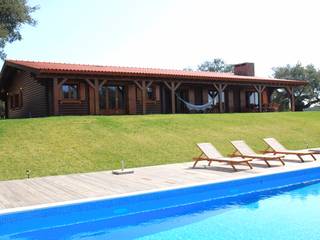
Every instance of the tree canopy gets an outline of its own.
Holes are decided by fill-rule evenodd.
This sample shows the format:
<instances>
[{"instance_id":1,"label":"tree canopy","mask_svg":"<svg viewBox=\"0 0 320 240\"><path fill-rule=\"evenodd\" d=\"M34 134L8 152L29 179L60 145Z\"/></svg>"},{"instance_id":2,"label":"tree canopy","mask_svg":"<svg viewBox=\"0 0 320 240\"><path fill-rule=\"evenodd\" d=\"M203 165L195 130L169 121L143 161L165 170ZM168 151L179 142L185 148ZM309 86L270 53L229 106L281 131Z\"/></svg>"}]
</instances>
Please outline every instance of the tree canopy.
<instances>
[{"instance_id":1,"label":"tree canopy","mask_svg":"<svg viewBox=\"0 0 320 240\"><path fill-rule=\"evenodd\" d=\"M295 98L295 106L296 110L300 111L311 106L315 104L320 104L320 70L316 68L311 64L304 66L300 63L295 64L297 65L289 65L278 67L273 68L273 76L276 78L283 79L304 80L308 81L308 84L302 87L295 88L294 92ZM275 97L280 104L286 102L287 96L285 91L277 91Z\"/></svg>"},{"instance_id":2,"label":"tree canopy","mask_svg":"<svg viewBox=\"0 0 320 240\"><path fill-rule=\"evenodd\" d=\"M36 21L32 18L31 13L38 9L38 5L33 7L29 6L26 0L0 0L0 58L3 59L6 57L4 50L6 43L11 43L17 40L21 40L22 38L20 31L22 24L36 25Z\"/></svg>"},{"instance_id":3,"label":"tree canopy","mask_svg":"<svg viewBox=\"0 0 320 240\"><path fill-rule=\"evenodd\" d=\"M199 65L197 69L200 71L204 71L219 72L232 72L233 68L233 66L229 64L226 64L223 59L219 58L216 58L212 60L214 61L206 61Z\"/></svg>"}]
</instances>

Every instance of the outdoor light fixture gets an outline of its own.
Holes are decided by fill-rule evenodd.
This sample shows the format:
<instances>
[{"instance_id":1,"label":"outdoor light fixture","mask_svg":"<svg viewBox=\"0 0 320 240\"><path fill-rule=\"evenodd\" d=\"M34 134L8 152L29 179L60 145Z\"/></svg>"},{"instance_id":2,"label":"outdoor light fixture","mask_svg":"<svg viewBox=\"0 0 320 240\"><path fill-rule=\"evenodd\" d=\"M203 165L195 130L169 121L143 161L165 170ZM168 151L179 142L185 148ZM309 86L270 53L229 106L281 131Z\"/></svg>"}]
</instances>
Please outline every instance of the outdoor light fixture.
<instances>
[{"instance_id":1,"label":"outdoor light fixture","mask_svg":"<svg viewBox=\"0 0 320 240\"><path fill-rule=\"evenodd\" d=\"M31 170L27 169L26 172L27 178L29 179L30 178Z\"/></svg>"},{"instance_id":2,"label":"outdoor light fixture","mask_svg":"<svg viewBox=\"0 0 320 240\"><path fill-rule=\"evenodd\" d=\"M121 160L121 169L119 170L113 170L112 173L116 175L131 174L135 172L132 170L125 170L125 160Z\"/></svg>"}]
</instances>

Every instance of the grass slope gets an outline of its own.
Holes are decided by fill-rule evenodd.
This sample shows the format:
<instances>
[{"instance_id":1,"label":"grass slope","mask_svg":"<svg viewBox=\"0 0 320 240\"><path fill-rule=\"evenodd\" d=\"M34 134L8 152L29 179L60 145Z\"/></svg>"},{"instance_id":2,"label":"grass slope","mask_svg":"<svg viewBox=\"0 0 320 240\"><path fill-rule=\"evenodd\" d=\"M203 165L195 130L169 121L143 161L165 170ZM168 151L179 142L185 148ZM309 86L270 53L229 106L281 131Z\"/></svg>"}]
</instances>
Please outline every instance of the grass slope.
<instances>
[{"instance_id":1,"label":"grass slope","mask_svg":"<svg viewBox=\"0 0 320 240\"><path fill-rule=\"evenodd\" d=\"M265 148L261 138L269 136L275 136L289 148L303 148L320 146L320 112L309 112L289 113L218 114L162 115L130 116L97 116L75 117L55 117L34 119L6 120L0 121L0 179L26 178L26 169L31 169L31 177L95 171L119 168L119 160L124 159L129 167L152 165L170 163L190 161L192 157L200 154L194 144L200 142L211 142L225 154L232 152L232 147L228 142L229 140L244 139L256 150Z\"/></svg>"}]
</instances>

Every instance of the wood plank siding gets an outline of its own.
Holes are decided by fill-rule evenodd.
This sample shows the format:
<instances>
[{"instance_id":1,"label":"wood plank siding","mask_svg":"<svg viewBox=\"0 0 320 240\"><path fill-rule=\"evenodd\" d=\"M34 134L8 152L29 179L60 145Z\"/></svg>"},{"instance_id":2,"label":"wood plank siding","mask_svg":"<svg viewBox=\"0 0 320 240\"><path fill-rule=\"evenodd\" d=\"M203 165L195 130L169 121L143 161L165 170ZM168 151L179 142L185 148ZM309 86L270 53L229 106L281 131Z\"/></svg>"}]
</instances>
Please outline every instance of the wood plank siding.
<instances>
[{"instance_id":1,"label":"wood plank siding","mask_svg":"<svg viewBox=\"0 0 320 240\"><path fill-rule=\"evenodd\" d=\"M63 103L59 104L59 115L87 115L90 113L88 112L89 106L87 101L83 101L85 102L71 103Z\"/></svg>"},{"instance_id":2,"label":"wood plank siding","mask_svg":"<svg viewBox=\"0 0 320 240\"><path fill-rule=\"evenodd\" d=\"M9 118L34 117L42 117L48 115L48 87L45 81L40 80L36 80L29 72L23 71L16 72L11 80L11 83L7 94L8 116ZM20 107L11 107L12 96L17 94L21 94L22 99L22 103Z\"/></svg>"},{"instance_id":3,"label":"wood plank siding","mask_svg":"<svg viewBox=\"0 0 320 240\"><path fill-rule=\"evenodd\" d=\"M154 101L152 102L147 102L146 105L146 114L159 114L163 113L161 111L161 105L160 101ZM139 101L137 101L137 114L142 114L142 103Z\"/></svg>"}]
</instances>

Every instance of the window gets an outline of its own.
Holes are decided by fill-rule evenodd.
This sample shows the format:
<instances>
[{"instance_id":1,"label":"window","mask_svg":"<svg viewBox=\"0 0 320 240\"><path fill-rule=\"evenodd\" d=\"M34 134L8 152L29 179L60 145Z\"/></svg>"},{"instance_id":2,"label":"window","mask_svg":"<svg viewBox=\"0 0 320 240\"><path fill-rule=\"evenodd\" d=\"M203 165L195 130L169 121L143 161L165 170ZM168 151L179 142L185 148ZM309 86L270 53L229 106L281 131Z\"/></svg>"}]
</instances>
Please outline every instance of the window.
<instances>
[{"instance_id":1,"label":"window","mask_svg":"<svg viewBox=\"0 0 320 240\"><path fill-rule=\"evenodd\" d=\"M13 94L12 96L11 94L10 99L10 108L12 109L16 108L15 107L14 99L15 99Z\"/></svg>"},{"instance_id":2,"label":"window","mask_svg":"<svg viewBox=\"0 0 320 240\"><path fill-rule=\"evenodd\" d=\"M79 99L79 89L78 84L63 84L62 87L62 95L64 99Z\"/></svg>"},{"instance_id":3,"label":"window","mask_svg":"<svg viewBox=\"0 0 320 240\"><path fill-rule=\"evenodd\" d=\"M214 106L215 105L219 104L219 93L215 90L209 90L208 93L208 99L209 101L213 101ZM226 93L222 92L221 97L221 102L224 103L225 101L225 94Z\"/></svg>"},{"instance_id":4,"label":"window","mask_svg":"<svg viewBox=\"0 0 320 240\"><path fill-rule=\"evenodd\" d=\"M116 109L116 95L117 87L115 86L108 86L108 95L109 109Z\"/></svg>"},{"instance_id":5,"label":"window","mask_svg":"<svg viewBox=\"0 0 320 240\"><path fill-rule=\"evenodd\" d=\"M21 92L11 95L10 96L10 108L13 109L18 109L22 107L23 105L22 91L19 91Z\"/></svg>"},{"instance_id":6,"label":"window","mask_svg":"<svg viewBox=\"0 0 320 240\"><path fill-rule=\"evenodd\" d=\"M99 103L100 109L106 109L106 86L102 86L99 91Z\"/></svg>"},{"instance_id":7,"label":"window","mask_svg":"<svg viewBox=\"0 0 320 240\"><path fill-rule=\"evenodd\" d=\"M217 92L213 90L209 90L208 93L208 101L213 103L214 105L217 104L218 100L218 92Z\"/></svg>"},{"instance_id":8,"label":"window","mask_svg":"<svg viewBox=\"0 0 320 240\"><path fill-rule=\"evenodd\" d=\"M258 93L256 92L251 92L249 99L249 104L258 105L259 101L258 100Z\"/></svg>"},{"instance_id":9,"label":"window","mask_svg":"<svg viewBox=\"0 0 320 240\"><path fill-rule=\"evenodd\" d=\"M99 93L100 103L100 109L106 110L111 112L114 111L116 112L120 110L125 110L126 104L125 86L102 86L100 89L100 95Z\"/></svg>"},{"instance_id":10,"label":"window","mask_svg":"<svg viewBox=\"0 0 320 240\"><path fill-rule=\"evenodd\" d=\"M247 92L246 95L247 103L247 107L250 108L257 106L258 106L259 102L259 99L258 92Z\"/></svg>"},{"instance_id":11,"label":"window","mask_svg":"<svg viewBox=\"0 0 320 240\"><path fill-rule=\"evenodd\" d=\"M118 108L121 109L125 109L125 88L122 86L118 86Z\"/></svg>"},{"instance_id":12,"label":"window","mask_svg":"<svg viewBox=\"0 0 320 240\"><path fill-rule=\"evenodd\" d=\"M148 87L146 93L147 91L147 99L152 101L155 100L155 91L154 87L150 86L152 87Z\"/></svg>"}]
</instances>

